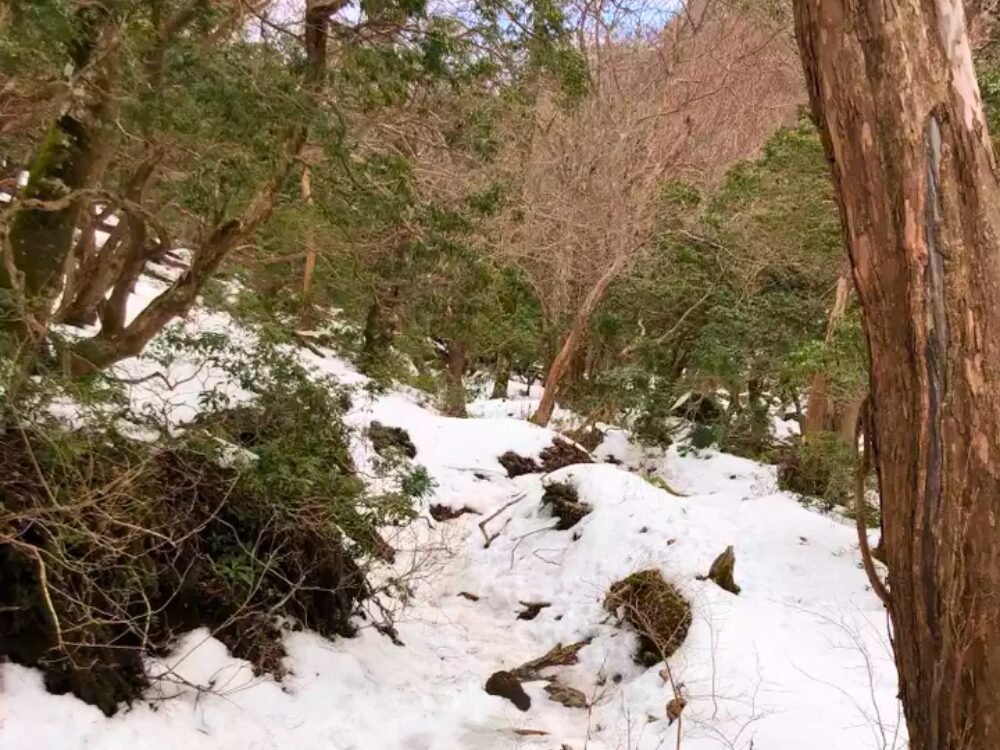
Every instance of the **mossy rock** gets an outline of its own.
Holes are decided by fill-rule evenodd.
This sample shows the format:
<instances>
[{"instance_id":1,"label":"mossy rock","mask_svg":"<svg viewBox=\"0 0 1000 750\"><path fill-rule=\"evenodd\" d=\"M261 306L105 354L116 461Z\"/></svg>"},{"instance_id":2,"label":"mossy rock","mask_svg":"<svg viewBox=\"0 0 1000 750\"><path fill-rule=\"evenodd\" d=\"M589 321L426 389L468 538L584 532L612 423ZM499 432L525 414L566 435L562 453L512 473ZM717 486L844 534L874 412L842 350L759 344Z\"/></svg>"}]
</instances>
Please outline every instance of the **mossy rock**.
<instances>
[{"instance_id":1,"label":"mossy rock","mask_svg":"<svg viewBox=\"0 0 1000 750\"><path fill-rule=\"evenodd\" d=\"M369 426L367 433L375 451L381 456L386 457L394 453L399 453L411 459L415 458L417 450L407 431L402 428L385 425L378 421L372 421Z\"/></svg>"},{"instance_id":2,"label":"mossy rock","mask_svg":"<svg viewBox=\"0 0 1000 750\"><path fill-rule=\"evenodd\" d=\"M558 530L567 530L574 526L587 515L592 512L592 507L580 501L575 486L567 482L551 482L545 486L541 502L545 506L549 507L553 516L560 520L555 527Z\"/></svg>"},{"instance_id":3,"label":"mossy rock","mask_svg":"<svg viewBox=\"0 0 1000 750\"><path fill-rule=\"evenodd\" d=\"M691 605L675 585L665 580L658 569L647 569L633 574L611 586L603 604L607 610L617 614L635 630L639 637L639 645L635 658L638 664L649 667L671 656L680 646L687 636L692 620Z\"/></svg>"}]
</instances>

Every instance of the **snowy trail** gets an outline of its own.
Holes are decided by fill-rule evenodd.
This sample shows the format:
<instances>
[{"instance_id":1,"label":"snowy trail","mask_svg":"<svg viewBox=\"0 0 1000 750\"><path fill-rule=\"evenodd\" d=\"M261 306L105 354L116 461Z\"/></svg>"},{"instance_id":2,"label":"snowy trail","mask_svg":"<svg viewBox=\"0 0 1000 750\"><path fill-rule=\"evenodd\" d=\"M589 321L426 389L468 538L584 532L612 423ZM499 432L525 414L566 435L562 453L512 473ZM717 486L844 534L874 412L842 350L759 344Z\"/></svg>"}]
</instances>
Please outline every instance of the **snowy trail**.
<instances>
[{"instance_id":1,"label":"snowy trail","mask_svg":"<svg viewBox=\"0 0 1000 750\"><path fill-rule=\"evenodd\" d=\"M614 430L594 455L623 462L570 466L550 476L507 478L496 457L508 450L532 456L551 443L553 432L506 417L444 418L419 405L413 392L363 398L349 420L360 428L374 419L407 429L438 488L430 502L480 511L438 524L425 516L393 540L400 552L393 574L405 579L413 595L397 621L402 648L368 626L355 638L328 642L307 631L287 634L289 675L282 682L254 677L247 664L232 658L204 631L191 632L155 670L171 670L146 701L111 718L69 696L47 695L37 672L11 665L0 665L0 750L90 748L97 750L501 750L506 748L644 750L675 747L676 726L668 726L663 707L672 696L655 669L644 670L633 663L635 636L617 625L602 606L609 585L633 572L654 566L684 591L694 606L694 621L687 639L669 663L689 702L683 714L685 750L721 750L725 748L840 750L906 747L898 732L896 683L881 605L865 584L852 527L804 508L787 494L774 492L774 468L710 451L702 457L645 451ZM552 646L590 639L577 664L547 672L587 695L591 709L567 708L548 699L541 681L524 685L533 703L526 713L482 689L488 675L545 654ZM540 502L544 481L570 480L594 510L572 530L556 531ZM729 543L736 546L738 597L696 578ZM362 378L334 356L311 363L352 383ZM477 523L516 498L521 498L488 524L499 535L487 549ZM473 403L473 414L499 414L523 406L506 401ZM517 620L521 600L550 602L534 620ZM687 496L676 497L644 479L638 471L662 477ZM362 471L371 457L359 442L355 456Z\"/></svg>"}]
</instances>

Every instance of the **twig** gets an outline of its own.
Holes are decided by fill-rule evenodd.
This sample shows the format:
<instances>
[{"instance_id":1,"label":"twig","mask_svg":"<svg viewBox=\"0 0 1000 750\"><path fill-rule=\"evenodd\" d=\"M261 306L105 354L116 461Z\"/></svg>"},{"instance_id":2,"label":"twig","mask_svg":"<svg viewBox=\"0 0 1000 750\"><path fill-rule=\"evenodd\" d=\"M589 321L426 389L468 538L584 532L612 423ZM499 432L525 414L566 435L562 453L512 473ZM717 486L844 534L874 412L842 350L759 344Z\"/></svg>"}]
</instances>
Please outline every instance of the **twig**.
<instances>
[{"instance_id":1,"label":"twig","mask_svg":"<svg viewBox=\"0 0 1000 750\"><path fill-rule=\"evenodd\" d=\"M510 555L510 568L513 569L515 561L514 560L515 552L524 539L528 537L548 530L552 530L557 528L559 524L559 520L554 524L545 526L526 533L516 538L516 541L511 550Z\"/></svg>"},{"instance_id":2,"label":"twig","mask_svg":"<svg viewBox=\"0 0 1000 750\"><path fill-rule=\"evenodd\" d=\"M493 540L499 535L499 531L491 537L487 533L486 528L486 524L501 514L505 510L525 498L526 494L522 492L478 524L479 528L483 535L485 541L484 548L489 548Z\"/></svg>"}]
</instances>

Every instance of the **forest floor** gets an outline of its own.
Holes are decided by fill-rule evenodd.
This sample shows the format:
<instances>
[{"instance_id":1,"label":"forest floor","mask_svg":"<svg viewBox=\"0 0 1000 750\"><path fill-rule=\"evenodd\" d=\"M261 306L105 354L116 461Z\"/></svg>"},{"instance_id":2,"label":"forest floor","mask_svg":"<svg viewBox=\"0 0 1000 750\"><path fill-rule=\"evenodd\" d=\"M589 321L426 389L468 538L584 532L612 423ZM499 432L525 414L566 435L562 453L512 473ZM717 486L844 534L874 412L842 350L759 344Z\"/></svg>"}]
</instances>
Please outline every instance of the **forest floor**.
<instances>
[{"instance_id":1,"label":"forest floor","mask_svg":"<svg viewBox=\"0 0 1000 750\"><path fill-rule=\"evenodd\" d=\"M736 748L762 750L852 750L906 747L883 606L867 585L852 524L804 507L792 495L776 491L775 468L712 451L645 450L620 430L609 430L592 463L509 479L496 459L507 450L536 457L556 434L517 418L533 407L521 384L511 383L510 399L472 401L468 420L441 417L422 393L405 388L374 397L361 388L366 379L337 355L302 351L304 361L358 389L348 421L361 429L373 420L406 429L437 487L416 521L390 539L399 551L395 565L372 574L403 581L406 601L393 604L401 646L363 623L358 637L330 642L306 631L286 633L288 675L281 681L255 675L203 629L185 635L167 657L150 660L150 671L161 676L145 699L109 718L73 697L48 695L39 672L9 664L0 665L0 749L191 750L498 750L505 748L643 750L678 747L677 723L669 724L664 707L675 695L660 675L662 664L648 669L635 665L636 636L603 607L609 586L634 572L655 567L687 596L694 610L690 633L669 662L675 684L685 698L680 746L688 750ZM486 679L497 670L514 668L556 647L587 640L576 663L543 672L582 692L590 707L570 708L550 700L543 679L524 684L532 704L526 712L484 690ZM217 376L190 361L170 364L172 388L153 380L133 389L133 401L155 400L179 422L194 415L201 391L219 385ZM569 481L593 510L571 529L559 531L541 499L546 483ZM733 544L739 596L701 579L717 555ZM188 326L235 332L226 317L201 310ZM430 504L476 511L439 523L428 516ZM353 450L361 471L373 461L370 444L359 438ZM533 619L518 619L523 601L548 603ZM126 366L136 374L159 365L137 359Z\"/></svg>"}]
</instances>

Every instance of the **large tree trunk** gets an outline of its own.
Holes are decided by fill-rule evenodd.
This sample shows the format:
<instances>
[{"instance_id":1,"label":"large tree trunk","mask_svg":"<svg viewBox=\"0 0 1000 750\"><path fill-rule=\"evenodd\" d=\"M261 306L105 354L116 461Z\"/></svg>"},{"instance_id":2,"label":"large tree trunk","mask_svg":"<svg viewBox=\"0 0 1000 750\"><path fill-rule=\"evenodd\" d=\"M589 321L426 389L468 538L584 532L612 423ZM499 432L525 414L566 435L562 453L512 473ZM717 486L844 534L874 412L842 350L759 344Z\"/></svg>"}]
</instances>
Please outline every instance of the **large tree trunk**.
<instances>
[{"instance_id":1,"label":"large tree trunk","mask_svg":"<svg viewBox=\"0 0 1000 750\"><path fill-rule=\"evenodd\" d=\"M230 220L216 227L212 234L196 249L191 267L154 299L127 326L102 328L98 335L82 341L73 349L71 367L73 374L82 375L107 367L129 357L138 355L152 338L174 319L187 313L202 288L234 246L251 236L271 214L278 200L280 191L294 167L306 137L306 127L297 125L290 133L285 152L273 170L270 180L260 187L254 198L239 219Z\"/></svg>"},{"instance_id":2,"label":"large tree trunk","mask_svg":"<svg viewBox=\"0 0 1000 750\"><path fill-rule=\"evenodd\" d=\"M836 432L843 442L853 444L857 441L857 426L866 394L862 393L839 405L837 416Z\"/></svg>"},{"instance_id":3,"label":"large tree trunk","mask_svg":"<svg viewBox=\"0 0 1000 750\"><path fill-rule=\"evenodd\" d=\"M532 422L545 427L551 419L556 403L556 398L559 386L579 343L582 339L586 320L581 323L578 319L573 326L558 353L552 362L547 373L542 397L537 410L531 418Z\"/></svg>"},{"instance_id":4,"label":"large tree trunk","mask_svg":"<svg viewBox=\"0 0 1000 750\"><path fill-rule=\"evenodd\" d=\"M76 285L66 284L73 297L64 297L59 319L76 326L92 325L100 315L103 329L116 334L124 325L126 303L147 262L145 241L148 231L143 217L131 214L119 217L119 224L98 252L94 246L92 229L87 226L75 252L78 257ZM173 13L163 19L161 6L155 3L150 9L150 22L157 32L143 53L144 83L148 90L143 94L159 107L164 74L165 55L169 46L194 20L204 0L187 0L174 9ZM164 154L164 149L156 141L153 116L143 123L144 157L125 184L124 197L135 204L141 204L143 194ZM126 236L130 241L123 245ZM111 298L105 301L111 290Z\"/></svg>"},{"instance_id":5,"label":"large tree trunk","mask_svg":"<svg viewBox=\"0 0 1000 750\"><path fill-rule=\"evenodd\" d=\"M146 224L144 218L126 212L119 216L119 222L99 250L95 248L89 255L85 252L81 253L73 299L61 309L63 320L68 324L77 326L92 325L101 315L103 328L109 328L106 319L110 320L110 329L115 327L116 312L124 320L124 305L145 265ZM123 191L124 197L135 205L141 205L144 193L163 155L163 149L150 147L145 158L131 175ZM114 288L116 293L111 301L105 302L108 292ZM113 308L109 314L107 306Z\"/></svg>"},{"instance_id":6,"label":"large tree trunk","mask_svg":"<svg viewBox=\"0 0 1000 750\"><path fill-rule=\"evenodd\" d=\"M1000 747L1000 520L1000 326L1000 189L966 33L963 8L959 0L795 0L796 27L811 100L832 167L870 351L876 466L880 483L896 660L912 750L983 750Z\"/></svg>"},{"instance_id":7,"label":"large tree trunk","mask_svg":"<svg viewBox=\"0 0 1000 750\"><path fill-rule=\"evenodd\" d=\"M804 429L805 434L834 431L837 419L837 405L830 388L830 378L825 372L817 372L813 377L810 385ZM838 278L833 305L829 314L826 335L826 340L829 342L839 321L846 313L851 283L850 271L846 270ZM851 429L853 437L853 425Z\"/></svg>"}]
</instances>

